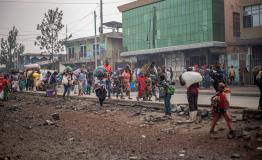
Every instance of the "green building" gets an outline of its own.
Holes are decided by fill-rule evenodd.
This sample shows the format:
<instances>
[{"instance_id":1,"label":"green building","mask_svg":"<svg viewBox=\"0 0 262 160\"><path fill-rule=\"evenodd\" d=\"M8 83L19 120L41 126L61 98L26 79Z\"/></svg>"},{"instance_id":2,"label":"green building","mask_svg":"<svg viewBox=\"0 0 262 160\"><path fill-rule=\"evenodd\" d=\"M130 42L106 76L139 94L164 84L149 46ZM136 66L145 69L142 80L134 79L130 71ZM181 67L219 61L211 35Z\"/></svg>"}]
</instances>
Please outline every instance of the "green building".
<instances>
[{"instance_id":1,"label":"green building","mask_svg":"<svg viewBox=\"0 0 262 160\"><path fill-rule=\"evenodd\" d=\"M225 51L226 44L225 39L224 8L224 0L139 0L117 7L122 12L123 34L123 51L120 56L127 58L139 67L144 64L154 61L159 65L165 65L168 67L172 67L177 73L182 72L183 68L197 64L200 66L204 64L209 65L217 63L224 63Z\"/></svg>"}]
</instances>

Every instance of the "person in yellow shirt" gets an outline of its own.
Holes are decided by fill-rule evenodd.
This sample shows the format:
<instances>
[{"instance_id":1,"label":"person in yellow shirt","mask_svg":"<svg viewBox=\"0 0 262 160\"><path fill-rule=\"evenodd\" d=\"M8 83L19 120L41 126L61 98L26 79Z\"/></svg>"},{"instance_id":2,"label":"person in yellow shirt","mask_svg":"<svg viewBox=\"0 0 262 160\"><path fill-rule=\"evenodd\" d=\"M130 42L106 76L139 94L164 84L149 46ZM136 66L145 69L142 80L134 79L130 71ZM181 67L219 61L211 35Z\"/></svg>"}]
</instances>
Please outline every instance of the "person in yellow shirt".
<instances>
[{"instance_id":1,"label":"person in yellow shirt","mask_svg":"<svg viewBox=\"0 0 262 160\"><path fill-rule=\"evenodd\" d=\"M36 92L36 89L37 83L40 78L40 72L38 71L34 71L32 75L33 81L34 82L33 85L33 91Z\"/></svg>"}]
</instances>

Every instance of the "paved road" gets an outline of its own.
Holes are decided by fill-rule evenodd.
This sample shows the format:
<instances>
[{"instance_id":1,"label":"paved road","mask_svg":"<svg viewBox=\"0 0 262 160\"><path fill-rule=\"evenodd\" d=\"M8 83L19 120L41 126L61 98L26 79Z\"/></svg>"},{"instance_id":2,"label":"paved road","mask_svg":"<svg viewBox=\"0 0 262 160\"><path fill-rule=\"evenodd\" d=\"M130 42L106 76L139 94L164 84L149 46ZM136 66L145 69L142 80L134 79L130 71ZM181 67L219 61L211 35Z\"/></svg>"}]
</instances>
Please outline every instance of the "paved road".
<instances>
[{"instance_id":1,"label":"paved road","mask_svg":"<svg viewBox=\"0 0 262 160\"><path fill-rule=\"evenodd\" d=\"M250 97L236 96L232 96L231 99L231 106L242 107L252 109L257 109L259 101L259 98L257 97ZM187 104L187 99L186 94L175 94L172 99L172 103L177 104ZM208 105L210 104L210 100L211 96L209 95L201 95L200 93L198 100L198 104L203 105Z\"/></svg>"},{"instance_id":2,"label":"paved road","mask_svg":"<svg viewBox=\"0 0 262 160\"><path fill-rule=\"evenodd\" d=\"M257 109L259 100L259 97L257 96L247 96L242 95L238 96L231 96L231 106L247 108L252 109ZM199 97L198 100L198 104L203 105L205 106L210 105L210 99L214 93L211 89L210 91L209 89L208 94L200 93L204 91L200 91ZM180 94L180 92L175 94L176 95L172 96L171 103L174 104L188 104L187 99L186 93L182 91ZM132 92L131 94L132 100L130 101L136 101L137 92ZM258 93L256 87L250 87L252 88L248 88L248 92L253 92ZM242 89L240 88L241 89L236 89L233 91L238 90L241 92L243 92L243 87ZM59 92L61 93L63 89L61 87ZM95 94L93 94L90 96L95 98ZM111 99L115 99L114 95ZM83 96L87 96L87 97L89 96L85 95ZM154 101L154 98L153 99Z\"/></svg>"}]
</instances>

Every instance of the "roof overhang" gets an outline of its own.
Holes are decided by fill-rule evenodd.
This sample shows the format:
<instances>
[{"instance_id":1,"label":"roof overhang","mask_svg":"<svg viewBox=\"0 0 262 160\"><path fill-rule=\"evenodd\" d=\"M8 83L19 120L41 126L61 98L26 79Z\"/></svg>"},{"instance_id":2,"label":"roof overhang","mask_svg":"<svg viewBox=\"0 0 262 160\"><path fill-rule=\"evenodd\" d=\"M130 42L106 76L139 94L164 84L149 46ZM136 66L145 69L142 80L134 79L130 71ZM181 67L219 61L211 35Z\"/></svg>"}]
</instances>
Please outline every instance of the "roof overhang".
<instances>
[{"instance_id":1,"label":"roof overhang","mask_svg":"<svg viewBox=\"0 0 262 160\"><path fill-rule=\"evenodd\" d=\"M241 39L239 40L239 44L244 45L261 45L262 43L262 38L255 38L251 39Z\"/></svg>"},{"instance_id":2,"label":"roof overhang","mask_svg":"<svg viewBox=\"0 0 262 160\"><path fill-rule=\"evenodd\" d=\"M170 46L171 47L156 48L152 49L140 50L127 52L123 52L119 55L121 55L121 57L125 57L141 55L150 54L164 53L167 52L180 51L194 49L206 48L215 47L221 47L223 48L227 46L225 42L211 41L210 42L196 43L184 45Z\"/></svg>"},{"instance_id":3,"label":"roof overhang","mask_svg":"<svg viewBox=\"0 0 262 160\"><path fill-rule=\"evenodd\" d=\"M140 7L154 3L162 1L160 0L136 0L136 1L125 4L118 7L118 8L120 12L124 12L132 9Z\"/></svg>"}]
</instances>

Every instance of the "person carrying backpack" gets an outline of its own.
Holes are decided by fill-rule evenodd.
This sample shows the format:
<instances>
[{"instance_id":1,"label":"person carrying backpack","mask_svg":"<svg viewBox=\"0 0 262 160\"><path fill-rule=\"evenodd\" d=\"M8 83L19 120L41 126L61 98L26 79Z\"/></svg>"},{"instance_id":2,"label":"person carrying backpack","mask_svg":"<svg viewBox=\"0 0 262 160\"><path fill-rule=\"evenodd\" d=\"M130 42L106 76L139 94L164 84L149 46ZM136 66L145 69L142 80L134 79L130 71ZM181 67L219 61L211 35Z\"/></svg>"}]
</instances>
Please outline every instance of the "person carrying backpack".
<instances>
[{"instance_id":1,"label":"person carrying backpack","mask_svg":"<svg viewBox=\"0 0 262 160\"><path fill-rule=\"evenodd\" d=\"M175 91L175 86L174 88L175 82L168 83L166 80L165 76L163 75L161 75L160 77L159 86L158 84L159 90L159 97L164 99L164 108L165 116L168 116L166 117L171 118L171 98Z\"/></svg>"},{"instance_id":2,"label":"person carrying backpack","mask_svg":"<svg viewBox=\"0 0 262 160\"><path fill-rule=\"evenodd\" d=\"M229 131L229 135L232 135L233 133L231 121L230 115L228 111L229 105L229 103L226 96L225 91L224 93L225 88L225 84L223 83L219 83L218 87L218 91L215 96L211 98L211 104L213 108L213 118L210 131L211 134L215 133L214 129L217 122L222 115L226 121Z\"/></svg>"}]
</instances>

